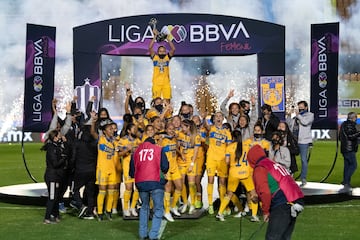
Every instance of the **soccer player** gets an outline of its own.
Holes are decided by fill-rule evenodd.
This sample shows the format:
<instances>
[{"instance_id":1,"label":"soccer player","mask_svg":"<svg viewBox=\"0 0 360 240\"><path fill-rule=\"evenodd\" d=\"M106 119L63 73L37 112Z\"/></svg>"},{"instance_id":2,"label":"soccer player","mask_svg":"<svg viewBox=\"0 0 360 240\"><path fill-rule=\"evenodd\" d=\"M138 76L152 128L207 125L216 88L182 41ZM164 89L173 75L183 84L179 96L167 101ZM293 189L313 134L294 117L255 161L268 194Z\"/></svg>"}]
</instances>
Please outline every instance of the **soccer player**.
<instances>
[{"instance_id":1,"label":"soccer player","mask_svg":"<svg viewBox=\"0 0 360 240\"><path fill-rule=\"evenodd\" d=\"M125 185L124 200L123 213L125 217L129 217L132 215L136 217L139 216L135 209L137 201L139 198L139 193L135 187L134 191L131 204L129 211L129 204L131 196L134 186L134 178L129 176L129 170L131 155L137 147L141 142L137 137L137 127L133 123L129 123L126 128L124 132L124 136L121 136L118 144L119 150L119 154L122 158L122 165L124 181Z\"/></svg>"},{"instance_id":2,"label":"soccer player","mask_svg":"<svg viewBox=\"0 0 360 240\"><path fill-rule=\"evenodd\" d=\"M210 126L206 124L206 120L204 125L208 131L209 142L209 146L206 157L206 169L208 177L208 183L207 190L209 206L208 210L209 214L214 214L213 201L213 189L214 179L215 173L219 178L219 192L220 200L221 202L226 192L226 180L228 176L228 167L225 160L225 153L227 144L231 142L231 135L229 130L223 127L224 116L222 112L216 112L214 115L214 124Z\"/></svg>"},{"instance_id":3,"label":"soccer player","mask_svg":"<svg viewBox=\"0 0 360 240\"><path fill-rule=\"evenodd\" d=\"M243 144L244 148L249 149L253 146L255 145L259 145L268 153L270 149L270 142L265 139L264 136L264 130L263 126L261 122L257 122L254 127L253 133L252 137L244 141L243 140ZM260 221L257 215L258 209L258 204L254 202L251 198L250 194L247 194L247 202L248 206L252 211L252 216L251 221L256 222Z\"/></svg>"},{"instance_id":4,"label":"soccer player","mask_svg":"<svg viewBox=\"0 0 360 240\"><path fill-rule=\"evenodd\" d=\"M177 209L177 203L181 195L182 191L182 178L177 162L177 141L175 137L175 130L174 125L169 121L166 126L166 134L161 134L157 144L161 146L167 157L169 162L169 170L165 176L168 181L165 186L164 203L164 216L168 221L173 222L174 220L170 212L177 216L181 216ZM171 191L174 184L175 190L173 196L173 200L171 204Z\"/></svg>"},{"instance_id":5,"label":"soccer player","mask_svg":"<svg viewBox=\"0 0 360 240\"><path fill-rule=\"evenodd\" d=\"M153 48L156 38L157 33L154 31L154 37L149 45L150 56L153 62L154 70L153 68L152 89L152 98L154 99L159 97L165 99L170 104L171 95L170 74L169 65L170 61L173 56L175 52L175 47L171 40L167 39L170 47L170 51L168 53L164 45L159 46L156 53Z\"/></svg>"},{"instance_id":6,"label":"soccer player","mask_svg":"<svg viewBox=\"0 0 360 240\"><path fill-rule=\"evenodd\" d=\"M249 145L243 146L242 136L240 131L234 130L232 133L232 138L233 142L228 145L226 149L226 162L230 165L229 172L228 184L227 189L227 193L221 203L218 213L216 217L221 221L225 221L223 212L231 200L236 206L240 211L235 217L241 217L247 214L242 211L243 208L238 198L234 193L241 182L252 199L253 198L257 197L256 194L254 184L252 178L252 174L253 170L248 163L247 158L247 154L249 150Z\"/></svg>"},{"instance_id":7,"label":"soccer player","mask_svg":"<svg viewBox=\"0 0 360 240\"><path fill-rule=\"evenodd\" d=\"M200 135L198 135L196 127L192 120L186 119L182 121L182 131L179 132L177 139L179 156L177 161L182 178L183 185L182 192L182 197L184 205L182 206L181 213L185 213L187 209L188 203L188 199L185 182L185 178L187 175L188 185L189 185L190 203L189 214L193 213L195 209L196 190L195 179L196 174L197 162L196 161L199 147L201 143Z\"/></svg>"},{"instance_id":8,"label":"soccer player","mask_svg":"<svg viewBox=\"0 0 360 240\"><path fill-rule=\"evenodd\" d=\"M99 192L97 198L97 208L98 220L102 222L104 214L103 208L105 203L105 208L106 210L105 215L110 221L112 218L111 214L113 203L114 191L116 187L116 171L114 162L116 157L115 152L114 138L113 121L109 119L106 119L101 121L99 126L103 133L99 138L98 143L98 152L97 163L96 184L99 185ZM106 196L106 202L104 201Z\"/></svg>"}]
</instances>

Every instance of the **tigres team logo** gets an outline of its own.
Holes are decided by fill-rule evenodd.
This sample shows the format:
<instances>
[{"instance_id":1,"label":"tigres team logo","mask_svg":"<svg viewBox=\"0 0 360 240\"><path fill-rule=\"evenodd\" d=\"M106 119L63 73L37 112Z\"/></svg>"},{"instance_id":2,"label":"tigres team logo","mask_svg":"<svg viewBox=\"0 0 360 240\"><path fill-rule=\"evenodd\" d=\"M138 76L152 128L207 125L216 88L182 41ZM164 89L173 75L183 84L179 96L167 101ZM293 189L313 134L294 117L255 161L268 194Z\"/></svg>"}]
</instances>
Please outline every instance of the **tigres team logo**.
<instances>
[{"instance_id":1,"label":"tigres team logo","mask_svg":"<svg viewBox=\"0 0 360 240\"><path fill-rule=\"evenodd\" d=\"M273 107L274 112L279 111L283 111L284 93L284 78L281 76L267 76L265 77L260 77L261 89L261 95L264 103L269 105Z\"/></svg>"}]
</instances>

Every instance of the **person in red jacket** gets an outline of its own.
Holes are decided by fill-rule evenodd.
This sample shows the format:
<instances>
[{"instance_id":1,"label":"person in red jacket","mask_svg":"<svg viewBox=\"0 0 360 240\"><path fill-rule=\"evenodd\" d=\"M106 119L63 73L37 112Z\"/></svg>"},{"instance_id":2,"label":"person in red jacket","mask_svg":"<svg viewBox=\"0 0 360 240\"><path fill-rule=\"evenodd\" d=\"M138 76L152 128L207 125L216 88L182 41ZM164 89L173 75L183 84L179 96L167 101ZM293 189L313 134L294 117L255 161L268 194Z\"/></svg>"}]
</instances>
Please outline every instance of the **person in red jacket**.
<instances>
[{"instance_id":1,"label":"person in red jacket","mask_svg":"<svg viewBox=\"0 0 360 240\"><path fill-rule=\"evenodd\" d=\"M158 239L159 232L164 211L164 187L166 183L165 175L169 168L169 163L165 153L160 146L156 145L153 138L149 137L141 144L140 144L131 157L129 175L135 179L135 184L139 192L142 203L139 219L139 233L140 239ZM150 196L153 200L154 204L153 208L154 212L152 220L152 225L150 230L148 233L148 224L150 208L149 206Z\"/></svg>"},{"instance_id":2,"label":"person in red jacket","mask_svg":"<svg viewBox=\"0 0 360 240\"><path fill-rule=\"evenodd\" d=\"M299 212L303 210L304 200L303 202L304 195L299 187L291 176L287 169L280 164L266 157L264 150L259 145L255 145L250 150L248 154L248 160L250 166L254 168L253 177L255 188L259 198L262 203L263 217L265 222L269 222L265 239L290 239L295 226L296 218Z\"/></svg>"}]
</instances>

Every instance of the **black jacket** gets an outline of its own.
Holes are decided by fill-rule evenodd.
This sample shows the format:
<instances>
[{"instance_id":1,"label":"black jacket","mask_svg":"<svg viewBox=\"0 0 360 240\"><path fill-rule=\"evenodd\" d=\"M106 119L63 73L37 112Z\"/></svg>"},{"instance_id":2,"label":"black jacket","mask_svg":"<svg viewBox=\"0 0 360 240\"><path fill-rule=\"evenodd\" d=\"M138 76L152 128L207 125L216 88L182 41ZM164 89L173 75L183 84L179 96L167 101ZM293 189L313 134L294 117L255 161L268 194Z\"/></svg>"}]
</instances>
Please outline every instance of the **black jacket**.
<instances>
[{"instance_id":1,"label":"black jacket","mask_svg":"<svg viewBox=\"0 0 360 240\"><path fill-rule=\"evenodd\" d=\"M340 128L340 132L339 136L341 143L341 151L342 153L351 152L357 152L358 148L358 137L360 136L360 132L356 128L356 123L352 121L348 120L344 121L346 122L343 122Z\"/></svg>"},{"instance_id":2,"label":"black jacket","mask_svg":"<svg viewBox=\"0 0 360 240\"><path fill-rule=\"evenodd\" d=\"M45 180L56 181L60 182L64 176L65 170L67 163L66 164L66 159L63 155L63 150L64 150L61 144L50 142L48 142L46 148L46 165Z\"/></svg>"}]
</instances>

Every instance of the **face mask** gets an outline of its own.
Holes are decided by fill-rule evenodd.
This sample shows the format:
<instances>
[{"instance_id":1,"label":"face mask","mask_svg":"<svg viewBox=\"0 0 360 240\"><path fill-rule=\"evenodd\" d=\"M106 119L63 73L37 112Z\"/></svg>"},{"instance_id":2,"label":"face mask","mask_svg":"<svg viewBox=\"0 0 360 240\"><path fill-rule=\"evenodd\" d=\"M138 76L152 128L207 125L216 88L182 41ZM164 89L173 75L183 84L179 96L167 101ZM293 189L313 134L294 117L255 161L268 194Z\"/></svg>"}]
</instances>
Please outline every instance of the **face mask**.
<instances>
[{"instance_id":1,"label":"face mask","mask_svg":"<svg viewBox=\"0 0 360 240\"><path fill-rule=\"evenodd\" d=\"M157 111L162 112L163 108L163 105L161 104L157 105L154 106L154 107Z\"/></svg>"},{"instance_id":2,"label":"face mask","mask_svg":"<svg viewBox=\"0 0 360 240\"><path fill-rule=\"evenodd\" d=\"M164 59L166 55L167 54L160 54L158 55L160 59Z\"/></svg>"},{"instance_id":3,"label":"face mask","mask_svg":"<svg viewBox=\"0 0 360 240\"><path fill-rule=\"evenodd\" d=\"M251 110L244 110L244 112L243 110L244 114L248 115L250 111Z\"/></svg>"},{"instance_id":4,"label":"face mask","mask_svg":"<svg viewBox=\"0 0 360 240\"><path fill-rule=\"evenodd\" d=\"M136 114L135 113L134 118L138 120L140 116L140 114Z\"/></svg>"},{"instance_id":5,"label":"face mask","mask_svg":"<svg viewBox=\"0 0 360 240\"><path fill-rule=\"evenodd\" d=\"M132 138L137 138L137 135L132 133L130 134Z\"/></svg>"},{"instance_id":6,"label":"face mask","mask_svg":"<svg viewBox=\"0 0 360 240\"><path fill-rule=\"evenodd\" d=\"M299 113L302 114L306 112L308 110L303 109L299 109Z\"/></svg>"},{"instance_id":7,"label":"face mask","mask_svg":"<svg viewBox=\"0 0 360 240\"><path fill-rule=\"evenodd\" d=\"M137 106L141 108L144 108L144 103L142 102L137 102L136 105Z\"/></svg>"},{"instance_id":8,"label":"face mask","mask_svg":"<svg viewBox=\"0 0 360 240\"><path fill-rule=\"evenodd\" d=\"M254 138L257 139L258 139L262 138L262 134L254 134Z\"/></svg>"},{"instance_id":9,"label":"face mask","mask_svg":"<svg viewBox=\"0 0 360 240\"><path fill-rule=\"evenodd\" d=\"M273 145L277 145L281 143L280 142L278 139L272 139L271 141Z\"/></svg>"},{"instance_id":10,"label":"face mask","mask_svg":"<svg viewBox=\"0 0 360 240\"><path fill-rule=\"evenodd\" d=\"M181 114L184 119L190 119L190 113L186 113L188 114Z\"/></svg>"},{"instance_id":11,"label":"face mask","mask_svg":"<svg viewBox=\"0 0 360 240\"><path fill-rule=\"evenodd\" d=\"M114 133L114 137L117 137L118 136L118 132L116 130Z\"/></svg>"}]
</instances>

